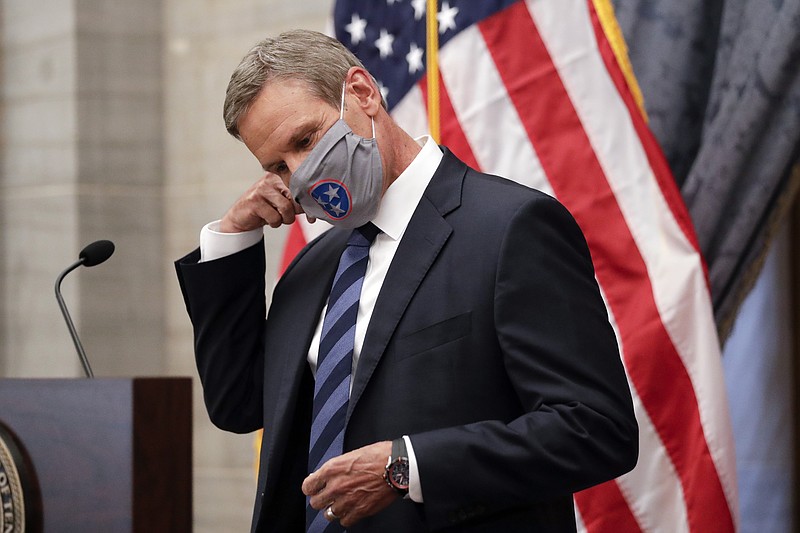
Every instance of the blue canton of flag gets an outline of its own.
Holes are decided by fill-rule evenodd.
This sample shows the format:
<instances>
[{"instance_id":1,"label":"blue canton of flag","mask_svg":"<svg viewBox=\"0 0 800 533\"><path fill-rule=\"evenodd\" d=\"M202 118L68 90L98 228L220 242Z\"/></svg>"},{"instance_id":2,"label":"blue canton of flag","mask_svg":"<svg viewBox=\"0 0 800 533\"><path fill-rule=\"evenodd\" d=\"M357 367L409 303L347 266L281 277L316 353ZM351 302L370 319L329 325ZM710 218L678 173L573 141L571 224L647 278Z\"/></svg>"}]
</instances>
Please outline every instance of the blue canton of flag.
<instances>
[{"instance_id":1,"label":"blue canton of flag","mask_svg":"<svg viewBox=\"0 0 800 533\"><path fill-rule=\"evenodd\" d=\"M390 111L425 73L426 23L426 0L338 0L334 9L335 37L347 46L364 64L367 69L377 80ZM437 15L440 48L460 31L516 2L517 0L447 0L438 2L439 8Z\"/></svg>"},{"instance_id":2,"label":"blue canton of flag","mask_svg":"<svg viewBox=\"0 0 800 533\"><path fill-rule=\"evenodd\" d=\"M334 180L323 180L316 183L310 191L312 197L334 220L342 220L350 214L351 210L351 201L349 192L345 186L339 182Z\"/></svg>"}]
</instances>

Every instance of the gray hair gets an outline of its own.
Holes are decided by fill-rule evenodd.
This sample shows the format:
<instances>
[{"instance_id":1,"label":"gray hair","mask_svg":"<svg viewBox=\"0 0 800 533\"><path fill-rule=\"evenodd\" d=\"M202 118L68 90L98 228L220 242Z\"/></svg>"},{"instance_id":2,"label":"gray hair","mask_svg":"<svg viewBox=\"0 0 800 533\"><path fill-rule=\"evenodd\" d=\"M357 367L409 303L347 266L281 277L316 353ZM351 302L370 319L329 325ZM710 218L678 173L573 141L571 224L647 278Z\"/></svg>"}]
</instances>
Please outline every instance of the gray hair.
<instances>
[{"instance_id":1,"label":"gray hair","mask_svg":"<svg viewBox=\"0 0 800 533\"><path fill-rule=\"evenodd\" d=\"M265 84L276 79L298 79L307 83L312 94L338 108L341 100L342 85L350 68L356 66L364 68L362 63L344 46L337 40L317 32L306 30L292 30L271 38L267 38L258 43L247 53L233 73L227 88L223 114L227 131L237 139L241 139L237 124Z\"/></svg>"}]
</instances>

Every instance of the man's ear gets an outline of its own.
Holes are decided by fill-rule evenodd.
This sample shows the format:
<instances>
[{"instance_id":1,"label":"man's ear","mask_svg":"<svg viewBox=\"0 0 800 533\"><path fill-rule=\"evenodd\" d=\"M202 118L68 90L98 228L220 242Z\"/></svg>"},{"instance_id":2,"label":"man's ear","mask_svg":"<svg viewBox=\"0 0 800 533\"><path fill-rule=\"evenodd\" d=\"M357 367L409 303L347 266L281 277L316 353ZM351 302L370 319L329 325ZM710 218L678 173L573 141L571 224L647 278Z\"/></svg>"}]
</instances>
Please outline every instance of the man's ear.
<instances>
[{"instance_id":1,"label":"man's ear","mask_svg":"<svg viewBox=\"0 0 800 533\"><path fill-rule=\"evenodd\" d=\"M350 101L355 102L371 117L375 116L381 106L382 96L378 87L371 75L363 68L354 66L349 69L346 78L346 95L353 97Z\"/></svg>"}]
</instances>

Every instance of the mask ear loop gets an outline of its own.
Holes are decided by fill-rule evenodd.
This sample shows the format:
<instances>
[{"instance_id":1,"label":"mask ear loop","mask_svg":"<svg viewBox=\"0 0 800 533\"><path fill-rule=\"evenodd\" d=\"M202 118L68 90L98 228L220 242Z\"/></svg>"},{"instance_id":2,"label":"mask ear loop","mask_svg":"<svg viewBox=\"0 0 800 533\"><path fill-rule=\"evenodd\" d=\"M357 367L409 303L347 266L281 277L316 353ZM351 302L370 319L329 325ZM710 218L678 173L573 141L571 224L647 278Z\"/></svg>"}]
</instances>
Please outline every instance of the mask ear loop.
<instances>
[{"instance_id":1,"label":"mask ear loop","mask_svg":"<svg viewBox=\"0 0 800 533\"><path fill-rule=\"evenodd\" d=\"M344 111L345 93L346 85L346 81L344 81L343 84L341 100L340 107L340 120L343 120Z\"/></svg>"},{"instance_id":2,"label":"mask ear loop","mask_svg":"<svg viewBox=\"0 0 800 533\"><path fill-rule=\"evenodd\" d=\"M340 120L343 120L344 110L345 95L346 83L346 79L343 83L343 86L340 107ZM376 135L374 121L374 117L371 117L371 123L373 139L376 139Z\"/></svg>"}]
</instances>

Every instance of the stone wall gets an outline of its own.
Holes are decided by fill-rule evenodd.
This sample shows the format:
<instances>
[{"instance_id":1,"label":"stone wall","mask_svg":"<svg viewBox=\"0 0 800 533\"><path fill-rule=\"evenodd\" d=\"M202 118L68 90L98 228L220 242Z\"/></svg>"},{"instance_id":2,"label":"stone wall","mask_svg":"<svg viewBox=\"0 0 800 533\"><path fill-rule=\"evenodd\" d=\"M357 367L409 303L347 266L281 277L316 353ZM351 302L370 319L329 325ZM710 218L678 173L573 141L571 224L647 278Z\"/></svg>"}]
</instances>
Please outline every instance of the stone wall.
<instances>
[{"instance_id":1,"label":"stone wall","mask_svg":"<svg viewBox=\"0 0 800 533\"><path fill-rule=\"evenodd\" d=\"M117 243L117 252L103 268L77 271L64 281L64 293L99 375L159 374L165 371L163 277L158 258L163 254L163 129L161 121L162 78L160 0L144 0L132 6L122 2L44 0L31 2L5 0L2 5L2 122L0 190L2 194L2 334L2 375L31 377L78 375L80 368L53 295L53 283L58 272L74 261L81 246L100 238L109 238Z\"/></svg>"},{"instance_id":2,"label":"stone wall","mask_svg":"<svg viewBox=\"0 0 800 533\"><path fill-rule=\"evenodd\" d=\"M78 362L54 299L52 286L58 271L76 259L78 247L78 195L77 130L75 14L72 3L62 0L44 0L38 3L6 0L2 4L2 75L0 79L2 130L1 144L0 205L2 244L1 261L3 289L0 312L2 319L2 375L18 377L78 375ZM77 323L82 324L81 307L77 299L83 277L77 275L64 285L65 298L70 302ZM51 16L40 17L41 10L47 11ZM86 339L89 349L95 346Z\"/></svg>"}]
</instances>

